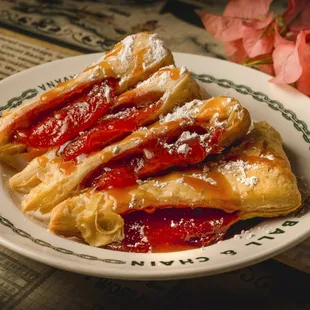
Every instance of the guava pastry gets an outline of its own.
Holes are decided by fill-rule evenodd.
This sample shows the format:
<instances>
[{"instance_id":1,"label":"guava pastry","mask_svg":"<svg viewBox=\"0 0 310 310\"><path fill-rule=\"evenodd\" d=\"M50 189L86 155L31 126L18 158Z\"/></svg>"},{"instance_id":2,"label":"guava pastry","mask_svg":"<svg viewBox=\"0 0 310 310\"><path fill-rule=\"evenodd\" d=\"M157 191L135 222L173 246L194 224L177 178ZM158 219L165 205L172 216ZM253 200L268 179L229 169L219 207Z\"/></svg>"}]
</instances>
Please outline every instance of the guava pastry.
<instances>
[{"instance_id":1,"label":"guava pastry","mask_svg":"<svg viewBox=\"0 0 310 310\"><path fill-rule=\"evenodd\" d=\"M176 67L171 53L154 33L139 33L128 37L106 53L95 63L67 82L59 84L52 90L42 94L39 98L4 112L0 121L0 160L18 170L9 180L10 189L24 194L21 200L21 210L29 215L44 214L49 216L49 231L62 236L78 238L93 246L102 246L115 250L142 252L156 252L180 250L209 245L223 239L230 227L238 221L259 217L275 217L291 213L300 206L301 199L296 180L282 146L282 140L278 132L265 122L256 123L250 133L251 118L249 113L236 98L225 96L210 97L193 78L185 67Z\"/></svg>"},{"instance_id":2,"label":"guava pastry","mask_svg":"<svg viewBox=\"0 0 310 310\"><path fill-rule=\"evenodd\" d=\"M275 217L288 214L296 210L300 206L301 200L295 177L291 170L290 164L283 150L281 137L277 131L265 122L254 124L254 129L248 134L240 142L216 157L197 166L171 172L167 174L142 181L136 185L123 188L114 188L101 191L87 191L64 201L54 208L52 212L49 228L54 233L69 237L75 236L83 239L88 243L94 246L102 246L117 241L121 241L124 237L124 221L121 215L142 210L147 211L166 208L173 209L188 208L213 209L208 223L217 223L210 226L210 231L194 231L190 237L195 240L200 240L201 246L208 245L210 240L209 236L219 234L223 237L227 229L237 221L257 217ZM218 213L214 213L214 209L224 211L217 222ZM188 234L194 229L187 226L187 240L189 240Z\"/></svg>"},{"instance_id":3,"label":"guava pastry","mask_svg":"<svg viewBox=\"0 0 310 310\"><path fill-rule=\"evenodd\" d=\"M50 159L50 153L41 156L33 161L21 172L13 177L10 181L11 188L21 188L18 180L25 180L26 186L29 179L34 186L22 201L22 208L23 212L36 211L47 214L60 202L87 187L94 187L103 189L113 186L123 186L134 183L139 179L149 177L173 167L183 167L199 163L209 155L221 152L224 148L246 134L250 125L250 117L248 111L241 106L238 101L230 97L217 97L202 101L196 99L176 108L158 121L146 127L140 128L125 138L107 146L100 150L91 153L80 161L65 161L60 157ZM33 182L33 171L37 172L37 181Z\"/></svg>"},{"instance_id":4,"label":"guava pastry","mask_svg":"<svg viewBox=\"0 0 310 310\"><path fill-rule=\"evenodd\" d=\"M0 160L4 161L13 166L20 167L20 156L13 156L24 152L27 160L40 154L42 150L61 145L66 141L73 138L82 131L88 128L95 121L110 110L116 96L146 79L160 68L174 63L173 57L170 51L164 47L163 43L156 35L145 32L126 37L111 50L105 53L98 61L87 68L70 80L59 84L53 89L43 94L37 99L21 105L16 108L4 111L0 123ZM44 124L45 140L38 135L42 129L42 121Z\"/></svg>"}]
</instances>

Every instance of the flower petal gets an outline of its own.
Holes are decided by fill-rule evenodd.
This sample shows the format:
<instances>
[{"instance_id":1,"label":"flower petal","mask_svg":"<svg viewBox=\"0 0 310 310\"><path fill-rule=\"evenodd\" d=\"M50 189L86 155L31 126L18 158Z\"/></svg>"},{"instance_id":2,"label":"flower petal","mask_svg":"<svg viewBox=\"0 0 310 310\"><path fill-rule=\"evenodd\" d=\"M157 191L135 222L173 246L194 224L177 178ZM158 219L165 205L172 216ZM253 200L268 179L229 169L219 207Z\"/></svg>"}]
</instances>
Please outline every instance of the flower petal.
<instances>
[{"instance_id":1,"label":"flower petal","mask_svg":"<svg viewBox=\"0 0 310 310\"><path fill-rule=\"evenodd\" d=\"M243 43L244 48L247 53L249 57L253 58L257 56L267 54L272 52L274 43L274 35L264 34L264 29L258 30L257 30L247 27L244 32Z\"/></svg>"},{"instance_id":2,"label":"flower petal","mask_svg":"<svg viewBox=\"0 0 310 310\"><path fill-rule=\"evenodd\" d=\"M261 65L257 65L257 68L258 70L263 72L272 76L274 75L274 69L272 64L259 64Z\"/></svg>"},{"instance_id":3,"label":"flower petal","mask_svg":"<svg viewBox=\"0 0 310 310\"><path fill-rule=\"evenodd\" d=\"M289 0L288 3L288 9L283 13L283 17L285 21L286 24L288 24L300 14L306 7L309 3L309 0ZM308 16L309 18L309 15Z\"/></svg>"},{"instance_id":4,"label":"flower petal","mask_svg":"<svg viewBox=\"0 0 310 310\"><path fill-rule=\"evenodd\" d=\"M233 62L240 63L244 63L248 57L248 56L243 46L242 39L240 39L235 41L229 42L225 42L224 44L224 48L227 55Z\"/></svg>"},{"instance_id":5,"label":"flower petal","mask_svg":"<svg viewBox=\"0 0 310 310\"><path fill-rule=\"evenodd\" d=\"M197 11L207 31L211 34L217 39L225 42L232 41L242 38L245 27L242 23L241 19L233 17L226 17L213 15L202 11Z\"/></svg>"},{"instance_id":6,"label":"flower petal","mask_svg":"<svg viewBox=\"0 0 310 310\"><path fill-rule=\"evenodd\" d=\"M247 0L231 0L227 5L224 11L223 17L224 16L230 16L250 19L258 17L267 15L272 0L261 0L257 1Z\"/></svg>"},{"instance_id":7,"label":"flower petal","mask_svg":"<svg viewBox=\"0 0 310 310\"><path fill-rule=\"evenodd\" d=\"M285 45L289 43L293 43L291 41L287 40L281 36L278 30L278 25L275 21L274 25L275 35L274 46L276 47L282 44Z\"/></svg>"},{"instance_id":8,"label":"flower petal","mask_svg":"<svg viewBox=\"0 0 310 310\"><path fill-rule=\"evenodd\" d=\"M270 82L277 83L286 83L288 84L296 82L300 77L302 73L302 68L300 64L298 52L297 48L293 42L289 42L287 43L278 45L275 49L272 55L273 56L274 68L276 77L270 80Z\"/></svg>"},{"instance_id":9,"label":"flower petal","mask_svg":"<svg viewBox=\"0 0 310 310\"><path fill-rule=\"evenodd\" d=\"M302 10L300 14L297 19L293 21L291 25L289 25L289 31L298 31L305 30L310 28L310 1L307 1L307 3L305 7Z\"/></svg>"},{"instance_id":10,"label":"flower petal","mask_svg":"<svg viewBox=\"0 0 310 310\"><path fill-rule=\"evenodd\" d=\"M272 22L273 18L273 14L274 13L270 12L267 17L266 17L262 19L257 19L247 20L242 23L246 26L255 29L261 29L266 27Z\"/></svg>"},{"instance_id":11,"label":"flower petal","mask_svg":"<svg viewBox=\"0 0 310 310\"><path fill-rule=\"evenodd\" d=\"M296 45L298 50L300 62L300 64L302 68L302 73L296 84L297 87L300 91L309 96L310 94L310 45L306 43L306 38L307 32L305 31L301 31L298 36L297 38Z\"/></svg>"}]
</instances>

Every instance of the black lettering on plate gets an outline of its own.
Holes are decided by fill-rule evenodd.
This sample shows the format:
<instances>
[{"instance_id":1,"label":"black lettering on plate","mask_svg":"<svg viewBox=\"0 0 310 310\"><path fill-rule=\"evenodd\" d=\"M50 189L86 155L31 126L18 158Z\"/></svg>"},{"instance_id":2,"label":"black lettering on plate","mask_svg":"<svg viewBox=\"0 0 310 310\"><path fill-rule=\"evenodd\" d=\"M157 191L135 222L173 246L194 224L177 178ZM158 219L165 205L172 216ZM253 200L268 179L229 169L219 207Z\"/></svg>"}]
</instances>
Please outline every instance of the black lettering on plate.
<instances>
[{"instance_id":1,"label":"black lettering on plate","mask_svg":"<svg viewBox=\"0 0 310 310\"><path fill-rule=\"evenodd\" d=\"M144 266L144 261L139 261L141 262L136 261L132 261L131 265L133 266L137 265L140 266Z\"/></svg>"},{"instance_id":2,"label":"black lettering on plate","mask_svg":"<svg viewBox=\"0 0 310 310\"><path fill-rule=\"evenodd\" d=\"M288 226L293 226L297 224L299 222L297 221L286 221L281 225L285 227Z\"/></svg>"},{"instance_id":3,"label":"black lettering on plate","mask_svg":"<svg viewBox=\"0 0 310 310\"><path fill-rule=\"evenodd\" d=\"M182 265L187 264L188 263L193 264L193 260L189 259L185 260L179 260Z\"/></svg>"},{"instance_id":4,"label":"black lettering on plate","mask_svg":"<svg viewBox=\"0 0 310 310\"><path fill-rule=\"evenodd\" d=\"M55 86L55 84L51 81L46 83L49 88L54 88Z\"/></svg>"},{"instance_id":5,"label":"black lettering on plate","mask_svg":"<svg viewBox=\"0 0 310 310\"><path fill-rule=\"evenodd\" d=\"M46 91L46 88L44 84L40 85L37 86L44 91Z\"/></svg>"},{"instance_id":6,"label":"black lettering on plate","mask_svg":"<svg viewBox=\"0 0 310 310\"><path fill-rule=\"evenodd\" d=\"M165 261L160 261L160 263L167 266L171 266L174 262L174 260L170 261L167 262Z\"/></svg>"},{"instance_id":7,"label":"black lettering on plate","mask_svg":"<svg viewBox=\"0 0 310 310\"><path fill-rule=\"evenodd\" d=\"M276 228L275 230L269 233L270 234L281 234L285 233L285 231L279 228Z\"/></svg>"},{"instance_id":8,"label":"black lettering on plate","mask_svg":"<svg viewBox=\"0 0 310 310\"><path fill-rule=\"evenodd\" d=\"M227 250L223 252L220 253L223 254L230 255L228 254L232 255L236 255L238 253L232 250Z\"/></svg>"},{"instance_id":9,"label":"black lettering on plate","mask_svg":"<svg viewBox=\"0 0 310 310\"><path fill-rule=\"evenodd\" d=\"M197 257L196 260L200 262L204 262L209 261L209 258L207 257Z\"/></svg>"},{"instance_id":10,"label":"black lettering on plate","mask_svg":"<svg viewBox=\"0 0 310 310\"><path fill-rule=\"evenodd\" d=\"M254 245L260 246L263 244L256 242L249 242L251 243L247 243L246 246L253 244Z\"/></svg>"},{"instance_id":11,"label":"black lettering on plate","mask_svg":"<svg viewBox=\"0 0 310 310\"><path fill-rule=\"evenodd\" d=\"M270 239L271 240L275 238L273 237L267 236L263 236L257 239L259 240L266 239Z\"/></svg>"}]
</instances>

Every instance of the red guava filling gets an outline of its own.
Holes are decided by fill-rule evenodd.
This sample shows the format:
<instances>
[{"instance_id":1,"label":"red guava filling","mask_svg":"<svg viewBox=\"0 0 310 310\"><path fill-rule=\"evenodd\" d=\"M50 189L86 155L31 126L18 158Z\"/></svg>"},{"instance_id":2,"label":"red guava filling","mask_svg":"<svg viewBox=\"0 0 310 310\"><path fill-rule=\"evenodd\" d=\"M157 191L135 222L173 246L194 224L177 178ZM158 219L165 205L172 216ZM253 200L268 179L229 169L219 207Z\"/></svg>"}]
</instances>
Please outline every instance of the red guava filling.
<instances>
[{"instance_id":1,"label":"red guava filling","mask_svg":"<svg viewBox=\"0 0 310 310\"><path fill-rule=\"evenodd\" d=\"M72 91L69 91L62 95L55 96L55 91L54 89L42 95L39 100L40 104L37 106L30 109L30 110L16 118L11 125L12 129L12 136L15 140L19 136L15 134L15 130L24 128L28 128L36 124L40 121L45 118L56 109L60 109L65 106L69 103L75 101L81 96L86 94L92 89L93 85L92 83L88 83L80 86L76 88ZM64 83L58 84L58 86L67 84L69 82L62 82Z\"/></svg>"},{"instance_id":2,"label":"red guava filling","mask_svg":"<svg viewBox=\"0 0 310 310\"><path fill-rule=\"evenodd\" d=\"M125 223L124 231L125 237L123 241L109 244L105 248L118 251L146 253L147 252L168 252L192 249L210 245L215 243L223 239L229 227L239 220L239 212L228 213L222 210L207 208L172 207L172 208L157 209L152 213L141 211L136 211L129 213L123 215Z\"/></svg>"},{"instance_id":3,"label":"red guava filling","mask_svg":"<svg viewBox=\"0 0 310 310\"><path fill-rule=\"evenodd\" d=\"M35 148L46 148L55 146L59 146L68 141L74 138L81 132L89 128L94 122L105 114L111 107L113 105L114 91L117 85L117 80L113 78L108 78L94 85L93 85L91 89L74 100L72 100L72 97L68 99L68 104L64 107L55 111L33 126L29 129L21 129L16 131L15 135L15 139L28 145Z\"/></svg>"},{"instance_id":4,"label":"red guava filling","mask_svg":"<svg viewBox=\"0 0 310 310\"><path fill-rule=\"evenodd\" d=\"M115 187L123 187L136 184L138 179L144 179L166 170L172 167L185 167L190 165L194 165L202 161L210 154L218 153L221 149L218 145L220 139L223 133L223 129L217 128L212 128L207 136L206 141L200 138L205 135L194 134L192 138L188 139L185 143L181 140L174 137L174 141L169 141L169 136L164 139L151 139L144 144L129 152L132 154L122 155L123 158L113 161L107 165L99 168L84 180L84 186L95 186L98 190L103 190Z\"/></svg>"},{"instance_id":5,"label":"red guava filling","mask_svg":"<svg viewBox=\"0 0 310 310\"><path fill-rule=\"evenodd\" d=\"M128 108L114 115L109 115L98 123L88 131L66 146L61 156L65 160L73 160L78 156L82 154L88 154L94 151L96 151L112 143L123 138L139 128L140 126L144 124L144 120L154 113L160 108L160 104L151 104L150 106L140 109L134 107Z\"/></svg>"}]
</instances>

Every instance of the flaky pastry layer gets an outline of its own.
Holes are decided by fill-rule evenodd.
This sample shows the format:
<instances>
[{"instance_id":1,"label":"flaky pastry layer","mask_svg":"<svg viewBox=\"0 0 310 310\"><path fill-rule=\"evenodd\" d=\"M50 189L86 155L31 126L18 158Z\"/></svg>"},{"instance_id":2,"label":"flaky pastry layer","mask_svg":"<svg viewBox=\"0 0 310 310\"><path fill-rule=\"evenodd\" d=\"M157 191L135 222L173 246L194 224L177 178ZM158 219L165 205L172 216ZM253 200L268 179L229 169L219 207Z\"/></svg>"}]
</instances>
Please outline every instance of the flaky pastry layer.
<instances>
[{"instance_id":1,"label":"flaky pastry layer","mask_svg":"<svg viewBox=\"0 0 310 310\"><path fill-rule=\"evenodd\" d=\"M144 32L126 37L124 40L115 45L113 49L104 53L102 57L94 64L90 66L70 80L66 82L58 84L55 88L43 94L39 98L21 105L15 108L3 112L0 122L0 160L5 162L10 165L16 166L16 162L19 158L14 159L14 155L24 151L26 146L17 148L15 143L9 143L9 139L14 131L27 121L23 117L34 111L39 109L42 111L48 109L48 103L52 100L56 100L82 87L102 80L108 77L113 77L119 79L118 86L116 90L116 94L120 94L129 88L146 79L160 68L174 63L173 57L170 51L164 47L163 42L154 34Z\"/></svg>"},{"instance_id":2,"label":"flaky pastry layer","mask_svg":"<svg viewBox=\"0 0 310 310\"><path fill-rule=\"evenodd\" d=\"M102 235L98 229L94 234L92 227L101 223L94 223L96 217L103 218L111 213L120 214L146 208L183 207L200 207L221 209L227 212L240 211L240 219L247 219L255 217L274 217L288 214L297 209L301 203L301 199L296 180L282 146L282 140L278 132L265 122L254 124L255 128L240 143L208 162L196 168L173 172L167 175L147 180L136 186L126 188L95 192L87 191L64 201L54 208L51 214L49 229L56 234L81 237L92 246L100 246L113 242L114 238L109 240L106 234ZM113 219L113 225L119 229L119 234L123 229L123 221L121 217ZM82 222L86 212L88 216L88 222ZM81 230L81 223L85 224Z\"/></svg>"},{"instance_id":3,"label":"flaky pastry layer","mask_svg":"<svg viewBox=\"0 0 310 310\"><path fill-rule=\"evenodd\" d=\"M119 104L123 104L131 98L138 98L143 95L159 92L163 94L159 100L160 108L152 113L149 117L144 119L144 123L147 124L157 121L160 115L164 115L171 111L177 106L184 104L186 102L196 98L202 99L203 94L200 87L185 68L177 68L172 66L162 68L145 81L141 83L135 88L126 92L119 96ZM49 175L59 171L59 162L54 165L55 158L61 159L57 156L58 148L54 148L54 149L43 155L34 159L20 172L14 175L10 180L10 186L14 189L27 194L33 188L39 184Z\"/></svg>"},{"instance_id":4,"label":"flaky pastry layer","mask_svg":"<svg viewBox=\"0 0 310 310\"><path fill-rule=\"evenodd\" d=\"M140 146L141 147L151 138L160 138L177 129L194 119L199 119L200 123L209 128L215 128L219 127L224 128L224 134L219 142L219 146L226 147L228 142L234 141L245 135L250 125L250 117L248 111L242 107L238 101L229 97L216 97L205 101L195 100L183 106L176 109L173 113L168 115L160 121L144 129L135 132L124 139L107 147L100 151L91 154L80 163L76 165L75 169L68 173L61 170L61 164L50 161L45 166L46 172L41 183L32 189L22 202L22 208L24 212L38 210L42 213L49 213L57 204L80 191L80 185L84 178L95 169L124 154ZM17 180L14 176L9 183L12 187L12 180ZM187 116L179 118L179 114ZM21 178L23 171L19 175ZM174 91L178 92L178 88Z\"/></svg>"}]
</instances>

